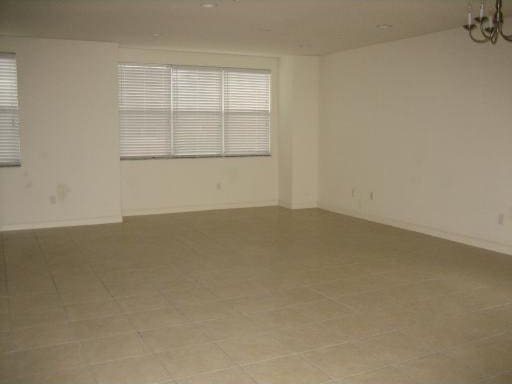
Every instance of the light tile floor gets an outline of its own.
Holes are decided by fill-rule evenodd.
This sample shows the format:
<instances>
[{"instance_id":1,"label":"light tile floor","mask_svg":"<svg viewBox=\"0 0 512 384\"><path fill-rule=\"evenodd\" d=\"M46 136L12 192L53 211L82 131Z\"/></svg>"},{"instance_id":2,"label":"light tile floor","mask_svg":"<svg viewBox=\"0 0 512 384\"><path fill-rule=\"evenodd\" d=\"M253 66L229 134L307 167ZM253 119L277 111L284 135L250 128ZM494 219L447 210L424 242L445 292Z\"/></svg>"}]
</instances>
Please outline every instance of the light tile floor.
<instances>
[{"instance_id":1,"label":"light tile floor","mask_svg":"<svg viewBox=\"0 0 512 384\"><path fill-rule=\"evenodd\" d=\"M512 382L512 257L317 210L294 211L274 207L126 218L123 224L1 233L0 300L0 384L81 384L135 384L166 383L181 384L403 384L495 384Z\"/></svg>"}]
</instances>

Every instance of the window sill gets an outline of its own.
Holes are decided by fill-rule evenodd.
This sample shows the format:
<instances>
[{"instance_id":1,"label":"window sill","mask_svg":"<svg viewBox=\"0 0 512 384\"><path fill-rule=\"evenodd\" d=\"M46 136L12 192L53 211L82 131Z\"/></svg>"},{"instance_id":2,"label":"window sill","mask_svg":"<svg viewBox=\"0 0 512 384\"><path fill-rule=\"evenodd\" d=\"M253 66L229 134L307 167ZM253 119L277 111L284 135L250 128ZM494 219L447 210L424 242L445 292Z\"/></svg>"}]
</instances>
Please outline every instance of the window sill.
<instances>
[{"instance_id":1,"label":"window sill","mask_svg":"<svg viewBox=\"0 0 512 384\"><path fill-rule=\"evenodd\" d=\"M0 168L8 168L21 167L21 163L17 162L18 163L0 163Z\"/></svg>"},{"instance_id":2,"label":"window sill","mask_svg":"<svg viewBox=\"0 0 512 384\"><path fill-rule=\"evenodd\" d=\"M193 156L195 155L185 156L151 156L129 157L121 157L121 161L130 160L162 160L195 159L212 159L233 158L237 158L260 157L272 157L272 154L251 154L249 155L221 155L223 156L215 155L201 155Z\"/></svg>"}]
</instances>

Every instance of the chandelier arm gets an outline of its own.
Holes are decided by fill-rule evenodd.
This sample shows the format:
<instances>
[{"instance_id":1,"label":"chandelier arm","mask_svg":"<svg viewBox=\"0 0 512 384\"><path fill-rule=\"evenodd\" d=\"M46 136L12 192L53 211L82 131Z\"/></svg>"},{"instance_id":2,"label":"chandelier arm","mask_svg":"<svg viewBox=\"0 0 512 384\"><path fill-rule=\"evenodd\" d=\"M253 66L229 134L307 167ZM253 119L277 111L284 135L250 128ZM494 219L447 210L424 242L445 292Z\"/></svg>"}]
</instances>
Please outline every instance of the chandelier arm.
<instances>
[{"instance_id":1,"label":"chandelier arm","mask_svg":"<svg viewBox=\"0 0 512 384\"><path fill-rule=\"evenodd\" d=\"M487 41L491 40L493 35L493 31L486 31L484 27L483 28L483 23L480 23L480 28L479 28L481 33L487 40Z\"/></svg>"},{"instance_id":2,"label":"chandelier arm","mask_svg":"<svg viewBox=\"0 0 512 384\"><path fill-rule=\"evenodd\" d=\"M476 38L473 34L473 30L476 28L470 28L469 31L469 35L471 39L472 40L477 43L488 43L486 42L490 41L490 37L486 36L488 35L483 34L484 39L480 39Z\"/></svg>"},{"instance_id":3,"label":"chandelier arm","mask_svg":"<svg viewBox=\"0 0 512 384\"><path fill-rule=\"evenodd\" d=\"M512 34L510 35L506 35L503 31L503 25L500 25L499 30L500 35L506 40L510 42L512 42Z\"/></svg>"}]
</instances>

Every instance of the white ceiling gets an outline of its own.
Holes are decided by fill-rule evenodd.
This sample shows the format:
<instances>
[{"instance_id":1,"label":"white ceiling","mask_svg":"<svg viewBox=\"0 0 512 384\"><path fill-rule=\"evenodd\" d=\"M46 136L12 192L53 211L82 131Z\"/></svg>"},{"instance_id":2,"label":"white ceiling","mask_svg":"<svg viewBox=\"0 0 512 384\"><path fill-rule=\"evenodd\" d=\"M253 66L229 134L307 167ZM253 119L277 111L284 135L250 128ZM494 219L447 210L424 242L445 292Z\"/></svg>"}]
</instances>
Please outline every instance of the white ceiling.
<instances>
[{"instance_id":1,"label":"white ceiling","mask_svg":"<svg viewBox=\"0 0 512 384\"><path fill-rule=\"evenodd\" d=\"M119 42L123 45L166 47L177 49L257 53L318 55L460 27L466 19L467 0L137 0L0 0L0 34L7 35ZM377 28L377 24L392 24L392 28L384 30ZM201 7L203 3L217 4L212 8Z\"/></svg>"}]
</instances>

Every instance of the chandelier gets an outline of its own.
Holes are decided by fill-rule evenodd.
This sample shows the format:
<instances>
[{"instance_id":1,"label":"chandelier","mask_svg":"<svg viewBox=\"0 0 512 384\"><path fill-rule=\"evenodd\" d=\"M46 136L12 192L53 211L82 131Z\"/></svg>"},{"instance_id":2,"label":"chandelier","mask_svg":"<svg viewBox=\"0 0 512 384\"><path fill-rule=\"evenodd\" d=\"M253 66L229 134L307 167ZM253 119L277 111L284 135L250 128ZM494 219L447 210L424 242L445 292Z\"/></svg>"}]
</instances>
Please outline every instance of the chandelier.
<instances>
[{"instance_id":1,"label":"chandelier","mask_svg":"<svg viewBox=\"0 0 512 384\"><path fill-rule=\"evenodd\" d=\"M503 37L506 41L512 42L512 35L506 35L503 31L503 25L504 21L502 9L503 4L503 0L496 0L496 7L494 14L490 11L489 16L485 16L485 0L481 0L480 11L479 17L473 19L471 3L468 6L468 23L464 27L469 33L470 38L475 42L480 43L485 43L489 42L495 45L498 40L499 36ZM476 32L477 29L480 33Z\"/></svg>"}]
</instances>

